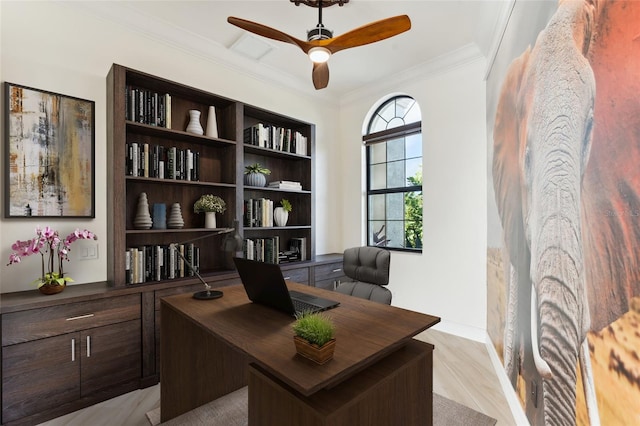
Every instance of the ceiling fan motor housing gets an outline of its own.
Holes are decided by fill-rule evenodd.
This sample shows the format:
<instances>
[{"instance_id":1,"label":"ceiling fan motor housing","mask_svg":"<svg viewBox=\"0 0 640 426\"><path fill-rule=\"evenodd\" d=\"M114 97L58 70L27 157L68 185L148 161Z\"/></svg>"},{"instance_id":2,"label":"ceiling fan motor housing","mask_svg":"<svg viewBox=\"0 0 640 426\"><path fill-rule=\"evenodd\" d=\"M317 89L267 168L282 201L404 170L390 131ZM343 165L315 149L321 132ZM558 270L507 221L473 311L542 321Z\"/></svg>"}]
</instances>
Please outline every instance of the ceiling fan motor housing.
<instances>
[{"instance_id":1,"label":"ceiling fan motor housing","mask_svg":"<svg viewBox=\"0 0 640 426\"><path fill-rule=\"evenodd\" d=\"M307 31L307 41L323 40L333 38L333 32L327 29L322 26L318 26L311 30Z\"/></svg>"}]
</instances>

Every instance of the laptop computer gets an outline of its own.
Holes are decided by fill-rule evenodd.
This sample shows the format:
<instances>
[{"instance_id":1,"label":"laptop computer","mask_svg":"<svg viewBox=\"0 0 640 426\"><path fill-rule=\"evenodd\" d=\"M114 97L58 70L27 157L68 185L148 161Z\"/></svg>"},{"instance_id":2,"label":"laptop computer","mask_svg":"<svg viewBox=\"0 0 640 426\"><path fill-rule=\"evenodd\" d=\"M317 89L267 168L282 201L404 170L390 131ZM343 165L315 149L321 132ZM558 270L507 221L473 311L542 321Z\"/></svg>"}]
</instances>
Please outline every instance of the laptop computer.
<instances>
[{"instance_id":1,"label":"laptop computer","mask_svg":"<svg viewBox=\"0 0 640 426\"><path fill-rule=\"evenodd\" d=\"M318 312L334 308L339 305L339 302L296 291L289 291L279 265L235 257L233 259L248 297L253 302L274 308L293 316L303 312Z\"/></svg>"}]
</instances>

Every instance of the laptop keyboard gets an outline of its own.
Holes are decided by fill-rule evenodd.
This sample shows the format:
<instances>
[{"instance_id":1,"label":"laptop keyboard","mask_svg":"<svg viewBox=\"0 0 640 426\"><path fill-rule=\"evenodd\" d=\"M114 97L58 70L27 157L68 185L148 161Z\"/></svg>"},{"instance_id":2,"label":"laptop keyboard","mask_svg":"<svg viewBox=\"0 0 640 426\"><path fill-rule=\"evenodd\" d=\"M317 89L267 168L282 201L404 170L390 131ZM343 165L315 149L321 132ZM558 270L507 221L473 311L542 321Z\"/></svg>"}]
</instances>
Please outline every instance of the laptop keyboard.
<instances>
[{"instance_id":1,"label":"laptop keyboard","mask_svg":"<svg viewBox=\"0 0 640 426\"><path fill-rule=\"evenodd\" d=\"M296 313L300 313L308 311L317 311L319 308L315 305L299 300L295 299L291 299Z\"/></svg>"}]
</instances>

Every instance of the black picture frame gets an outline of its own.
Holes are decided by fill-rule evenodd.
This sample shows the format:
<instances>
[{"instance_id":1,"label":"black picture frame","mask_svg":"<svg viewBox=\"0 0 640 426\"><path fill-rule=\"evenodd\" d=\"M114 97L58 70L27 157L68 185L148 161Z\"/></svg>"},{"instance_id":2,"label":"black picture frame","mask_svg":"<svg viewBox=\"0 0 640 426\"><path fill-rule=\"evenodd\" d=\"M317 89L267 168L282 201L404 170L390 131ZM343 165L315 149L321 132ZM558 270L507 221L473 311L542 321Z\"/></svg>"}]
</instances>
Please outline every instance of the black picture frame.
<instances>
[{"instance_id":1,"label":"black picture frame","mask_svg":"<svg viewBox=\"0 0 640 426\"><path fill-rule=\"evenodd\" d=\"M5 155L4 160L5 177L4 218L46 217L69 218L95 218L95 102L26 86L4 82L5 100L4 108L5 130Z\"/></svg>"}]
</instances>

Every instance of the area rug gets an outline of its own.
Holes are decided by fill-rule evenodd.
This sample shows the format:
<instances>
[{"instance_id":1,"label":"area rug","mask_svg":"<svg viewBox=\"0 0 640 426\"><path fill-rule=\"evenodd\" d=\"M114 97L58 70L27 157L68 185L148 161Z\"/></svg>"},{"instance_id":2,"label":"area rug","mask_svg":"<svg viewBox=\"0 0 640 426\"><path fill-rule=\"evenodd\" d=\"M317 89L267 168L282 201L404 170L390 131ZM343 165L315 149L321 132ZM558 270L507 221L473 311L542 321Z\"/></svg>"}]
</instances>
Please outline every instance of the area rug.
<instances>
[{"instance_id":1,"label":"area rug","mask_svg":"<svg viewBox=\"0 0 640 426\"><path fill-rule=\"evenodd\" d=\"M186 413L162 424L164 426L176 426L180 425L191 426L248 426L247 406L248 396L247 386ZM449 399L434 393L433 398L433 426L494 426L497 420ZM145 414L152 426L160 425L160 409L159 407Z\"/></svg>"}]
</instances>

